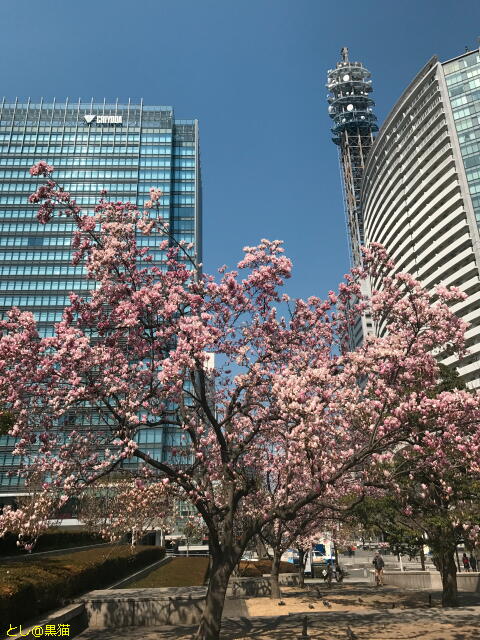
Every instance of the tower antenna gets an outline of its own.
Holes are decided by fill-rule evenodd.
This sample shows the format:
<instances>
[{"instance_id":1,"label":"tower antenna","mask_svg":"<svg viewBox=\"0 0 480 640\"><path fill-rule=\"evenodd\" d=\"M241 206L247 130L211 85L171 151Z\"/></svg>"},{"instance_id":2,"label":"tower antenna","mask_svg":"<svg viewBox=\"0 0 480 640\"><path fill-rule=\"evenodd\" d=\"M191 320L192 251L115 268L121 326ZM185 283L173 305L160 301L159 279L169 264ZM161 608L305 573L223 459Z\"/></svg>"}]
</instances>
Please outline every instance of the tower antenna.
<instances>
[{"instance_id":1,"label":"tower antenna","mask_svg":"<svg viewBox=\"0 0 480 640\"><path fill-rule=\"evenodd\" d=\"M328 71L327 87L330 93L327 99L329 103L328 112L333 121L332 139L338 148L343 190L346 223L349 240L349 250L352 266L361 268L362 262L361 248L365 243L363 215L361 205L361 191L364 170L368 154L373 144L374 134L378 128L373 110L374 102L369 95L372 90L369 71L359 62L348 61L348 47L343 47L341 51L342 61L338 62L335 69ZM372 320L368 313L359 314L349 330L349 344L351 348L356 348L362 343L366 335L371 334ZM369 295L370 286L367 278L361 285L363 295Z\"/></svg>"},{"instance_id":2,"label":"tower antenna","mask_svg":"<svg viewBox=\"0 0 480 640\"><path fill-rule=\"evenodd\" d=\"M345 211L349 238L351 262L355 266L361 266L361 255L360 248L364 243L363 218L360 206L360 195L362 178L367 156L373 143L374 134L378 129L376 116L373 112L374 102L369 95L372 90L370 73L361 62L349 62L347 46L341 49L342 61L337 63L336 68L328 72L327 87L329 94L327 99L329 103L328 112L333 121L332 140L338 146L345 203Z\"/></svg>"}]
</instances>

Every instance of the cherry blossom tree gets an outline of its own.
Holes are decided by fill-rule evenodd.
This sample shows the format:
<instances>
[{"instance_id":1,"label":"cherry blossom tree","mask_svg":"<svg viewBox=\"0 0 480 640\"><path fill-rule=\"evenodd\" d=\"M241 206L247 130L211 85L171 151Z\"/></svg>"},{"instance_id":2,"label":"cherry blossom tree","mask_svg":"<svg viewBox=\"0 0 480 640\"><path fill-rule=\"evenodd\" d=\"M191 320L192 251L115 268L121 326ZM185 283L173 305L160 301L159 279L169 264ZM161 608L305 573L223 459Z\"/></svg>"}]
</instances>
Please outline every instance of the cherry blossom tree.
<instances>
[{"instance_id":1,"label":"cherry blossom tree","mask_svg":"<svg viewBox=\"0 0 480 640\"><path fill-rule=\"evenodd\" d=\"M298 554L299 585L302 589L305 585L305 576L306 564L313 546L318 542L319 538L318 532L316 531L309 534L301 535L296 538L294 547ZM313 568L312 570L312 577L313 575ZM312 556L309 557L313 560Z\"/></svg>"},{"instance_id":2,"label":"cherry blossom tree","mask_svg":"<svg viewBox=\"0 0 480 640\"><path fill-rule=\"evenodd\" d=\"M311 548L313 543L321 538L330 537L324 532L338 529L338 522L349 514L363 498L363 494L353 474L346 474L343 478L339 478L334 486L330 487L328 493L328 500L310 502L298 510L293 517L283 518L277 518L267 524L262 530L260 535L266 546L271 548L273 552L270 578L271 582L271 599L277 599L281 598L279 579L281 557L288 549L295 548L299 553L299 562L300 584L304 587L304 579L306 555ZM272 505L276 504L280 501L277 490L283 494L281 500L289 502L296 502L303 494L304 488L295 484L285 485L283 478L283 468L278 468L275 473L271 469L265 477L265 490Z\"/></svg>"},{"instance_id":3,"label":"cherry blossom tree","mask_svg":"<svg viewBox=\"0 0 480 640\"><path fill-rule=\"evenodd\" d=\"M464 391L450 392L431 398L428 393L439 376L434 350L463 351L465 325L448 307L464 295L458 290L439 287L432 295L408 274L393 273L381 247L373 247L365 255L365 267L373 274L385 270L382 292L374 292L369 301L363 299L359 283L366 273L354 269L335 295L332 291L326 299L290 300L281 290L292 269L279 241L262 241L258 246L246 248L236 270L221 268L218 277L199 275L188 262L189 246L176 245L157 205L161 193L155 190L141 212L133 204L101 200L92 215L83 214L73 198L56 184L46 163L38 163L31 173L47 179L29 199L39 205L39 221L46 225L56 215L69 216L76 226L74 262L85 266L90 295L73 294L52 337L39 337L33 314L12 308L0 322L0 405L12 413L15 422L9 433L17 439L16 454L24 457L26 481L32 468L43 473L43 499L53 509L70 497L79 495L112 473L122 473L179 490L194 504L208 531L212 560L204 613L196 635L197 640L218 640L227 582L249 541L274 520L290 521L308 504L331 509L337 495L336 486L348 480L351 493L361 492L361 471L375 457L386 460L414 432L419 447L454 445L464 423L471 425L471 446L479 449L479 408ZM389 332L381 338L370 338L356 351L346 349L349 329L357 312L368 307L374 322L382 322ZM176 428L182 439L159 460L138 440L139 431L159 427ZM0 520L0 532L14 528L24 534L37 524L30 514L5 508ZM63 418L87 408L99 417L102 428L66 427ZM164 265L154 266L149 249L137 247L137 234L151 235L151 247L165 252ZM274 500L265 488L268 473L277 476ZM277 308L289 306L285 318ZM212 368L210 354L215 354L217 365Z\"/></svg>"},{"instance_id":4,"label":"cherry blossom tree","mask_svg":"<svg viewBox=\"0 0 480 640\"><path fill-rule=\"evenodd\" d=\"M442 580L442 603L445 607L458 605L455 557L458 543L476 544L480 538L478 501L480 496L480 474L478 442L478 423L460 420L458 425L454 425L457 397L460 392L465 404L473 409L472 416L478 408L478 394L465 392L465 385L455 372L440 364L437 385L427 392L432 400L439 399L447 411L446 420L438 410L435 433L414 427L409 437L387 461L373 457L373 462L365 471L364 478L367 491L374 491L373 495L359 506L358 513L364 524L374 525L392 545L416 547L423 553L423 543L428 544L432 551L434 561Z\"/></svg>"},{"instance_id":5,"label":"cherry blossom tree","mask_svg":"<svg viewBox=\"0 0 480 640\"><path fill-rule=\"evenodd\" d=\"M314 505L310 504L300 510L292 520L283 521L277 518L266 527L261 534L265 544L271 547L273 551L272 564L270 576L271 588L271 599L281 599L281 592L279 580L281 557L289 549L295 548L299 550L299 563L300 585L304 587L305 561L305 552L311 549L312 545L321 535L321 528L324 523L319 514L315 512Z\"/></svg>"},{"instance_id":6,"label":"cherry blossom tree","mask_svg":"<svg viewBox=\"0 0 480 640\"><path fill-rule=\"evenodd\" d=\"M112 541L119 541L125 538L126 534L130 534L132 547L138 543L149 531L173 529L177 513L176 505L178 501L173 491L169 491L160 483L137 478L133 481L125 478L116 479L108 477L92 485L82 493L78 504L77 517L89 530L100 533L103 537Z\"/></svg>"},{"instance_id":7,"label":"cherry blossom tree","mask_svg":"<svg viewBox=\"0 0 480 640\"><path fill-rule=\"evenodd\" d=\"M479 541L480 525L479 501L480 495L480 475L467 473L462 463L451 459L451 471L444 470L439 475L425 461L423 453L406 463L403 456L397 458L385 469L389 474L389 481L386 485L379 477L378 484L383 487L384 496L366 500L362 510L357 514L358 520L373 532L381 533L394 552L419 553L422 558L423 545L428 545L432 553L432 559L442 579L442 606L458 606L457 570L455 560L457 545L461 543L473 548Z\"/></svg>"},{"instance_id":8,"label":"cherry blossom tree","mask_svg":"<svg viewBox=\"0 0 480 640\"><path fill-rule=\"evenodd\" d=\"M179 528L179 530L183 541L184 540L187 547L187 557L189 554L189 550L191 545L196 542L199 541L208 534L205 523L201 517L197 515L190 515L182 518Z\"/></svg>"},{"instance_id":9,"label":"cherry blossom tree","mask_svg":"<svg viewBox=\"0 0 480 640\"><path fill-rule=\"evenodd\" d=\"M480 475L458 449L456 444L450 448L442 441L442 450L435 446L429 452L426 446L417 451L405 446L388 465L382 465L378 475L370 472L376 486L381 488L384 496L366 501L363 522L374 526L385 535L386 541L399 547L404 545L423 550L423 544L427 544L431 549L435 565L440 573L442 584L442 606L458 606L457 571L455 561L457 546L460 542L472 547L478 543L480 531L480 514L478 506L480 495ZM466 429L462 435L458 434L457 438L469 443L470 435ZM438 456L443 457L447 465L439 467L437 463Z\"/></svg>"}]
</instances>

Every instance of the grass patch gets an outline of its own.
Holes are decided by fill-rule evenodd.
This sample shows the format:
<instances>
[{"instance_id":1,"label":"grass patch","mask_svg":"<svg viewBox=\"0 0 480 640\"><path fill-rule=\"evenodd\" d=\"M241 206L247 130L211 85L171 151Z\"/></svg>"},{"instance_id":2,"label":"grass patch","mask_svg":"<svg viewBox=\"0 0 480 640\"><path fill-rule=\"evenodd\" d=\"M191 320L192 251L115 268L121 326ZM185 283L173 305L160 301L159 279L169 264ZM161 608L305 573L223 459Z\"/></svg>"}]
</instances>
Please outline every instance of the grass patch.
<instances>
[{"instance_id":1,"label":"grass patch","mask_svg":"<svg viewBox=\"0 0 480 640\"><path fill-rule=\"evenodd\" d=\"M209 558L205 557L192 556L190 557L177 557L135 582L120 588L151 588L174 587L203 586L206 580L209 562Z\"/></svg>"}]
</instances>

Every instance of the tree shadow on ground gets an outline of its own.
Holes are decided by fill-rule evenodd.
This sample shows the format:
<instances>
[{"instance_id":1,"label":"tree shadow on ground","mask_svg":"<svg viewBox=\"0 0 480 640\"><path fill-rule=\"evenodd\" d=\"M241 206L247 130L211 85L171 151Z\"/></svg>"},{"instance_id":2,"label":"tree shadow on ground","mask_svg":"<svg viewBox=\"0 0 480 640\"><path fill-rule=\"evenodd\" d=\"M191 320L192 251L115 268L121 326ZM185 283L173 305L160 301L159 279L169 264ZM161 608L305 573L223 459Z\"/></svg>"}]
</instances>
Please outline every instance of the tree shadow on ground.
<instances>
[{"instance_id":1,"label":"tree shadow on ground","mask_svg":"<svg viewBox=\"0 0 480 640\"><path fill-rule=\"evenodd\" d=\"M480 613L475 609L460 612L447 611L443 614L435 610L407 611L394 614L377 613L359 615L350 613L336 612L325 614L313 614L306 616L302 614L263 618L241 618L223 620L221 640L301 640L305 616L308 623L308 635L311 640L348 640L347 629L351 629L358 640L479 640ZM132 628L86 631L80 637L85 640L191 640L196 627L178 627Z\"/></svg>"},{"instance_id":2,"label":"tree shadow on ground","mask_svg":"<svg viewBox=\"0 0 480 640\"><path fill-rule=\"evenodd\" d=\"M357 607L382 610L387 609L404 608L411 609L420 608L441 607L442 592L438 590L408 590L392 586L377 587L373 585L359 584L333 585L330 589L319 584L310 584L304 589L282 589L282 598L286 599L294 597L310 602L326 600L337 605L355 610ZM460 607L480 605L480 593L459 592L458 597Z\"/></svg>"}]
</instances>

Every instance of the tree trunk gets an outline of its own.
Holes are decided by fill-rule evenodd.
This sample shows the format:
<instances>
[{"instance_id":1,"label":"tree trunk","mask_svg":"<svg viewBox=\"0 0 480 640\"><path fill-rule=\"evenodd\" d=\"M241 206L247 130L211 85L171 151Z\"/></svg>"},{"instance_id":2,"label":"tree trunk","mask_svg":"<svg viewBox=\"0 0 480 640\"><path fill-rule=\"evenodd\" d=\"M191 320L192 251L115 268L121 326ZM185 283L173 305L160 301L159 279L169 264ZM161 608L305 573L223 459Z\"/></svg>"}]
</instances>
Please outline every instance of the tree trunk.
<instances>
[{"instance_id":1,"label":"tree trunk","mask_svg":"<svg viewBox=\"0 0 480 640\"><path fill-rule=\"evenodd\" d=\"M425 563L425 554L423 546L421 546L420 549L420 554L421 570L424 571L426 570Z\"/></svg>"},{"instance_id":2,"label":"tree trunk","mask_svg":"<svg viewBox=\"0 0 480 640\"><path fill-rule=\"evenodd\" d=\"M281 599L281 593L279 583L280 562L281 558L281 553L278 549L274 549L274 553L272 561L271 574L271 599Z\"/></svg>"},{"instance_id":3,"label":"tree trunk","mask_svg":"<svg viewBox=\"0 0 480 640\"><path fill-rule=\"evenodd\" d=\"M461 573L461 566L458 552L458 548L456 544L455 549L455 553L457 564L457 568L459 573Z\"/></svg>"},{"instance_id":4,"label":"tree trunk","mask_svg":"<svg viewBox=\"0 0 480 640\"><path fill-rule=\"evenodd\" d=\"M298 549L299 559L299 586L303 588L305 585L305 565L306 555L304 550L302 549Z\"/></svg>"},{"instance_id":5,"label":"tree trunk","mask_svg":"<svg viewBox=\"0 0 480 640\"><path fill-rule=\"evenodd\" d=\"M235 562L228 562L220 555L216 557L212 556L211 568L205 604L200 624L195 635L195 640L219 640L222 616L226 592L230 576L235 566Z\"/></svg>"},{"instance_id":6,"label":"tree trunk","mask_svg":"<svg viewBox=\"0 0 480 640\"><path fill-rule=\"evenodd\" d=\"M457 580L456 578L457 570L455 562L455 552L453 548L449 550L445 549L439 558L439 564L442 582L442 607L453 607L458 606Z\"/></svg>"},{"instance_id":7,"label":"tree trunk","mask_svg":"<svg viewBox=\"0 0 480 640\"><path fill-rule=\"evenodd\" d=\"M255 541L256 545L256 549L257 555L259 560L261 560L268 557L268 554L264 543L260 537L261 536L257 535Z\"/></svg>"},{"instance_id":8,"label":"tree trunk","mask_svg":"<svg viewBox=\"0 0 480 640\"><path fill-rule=\"evenodd\" d=\"M338 548L336 542L333 543L334 551L334 557L335 565L338 569L339 564L338 555Z\"/></svg>"}]
</instances>

